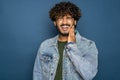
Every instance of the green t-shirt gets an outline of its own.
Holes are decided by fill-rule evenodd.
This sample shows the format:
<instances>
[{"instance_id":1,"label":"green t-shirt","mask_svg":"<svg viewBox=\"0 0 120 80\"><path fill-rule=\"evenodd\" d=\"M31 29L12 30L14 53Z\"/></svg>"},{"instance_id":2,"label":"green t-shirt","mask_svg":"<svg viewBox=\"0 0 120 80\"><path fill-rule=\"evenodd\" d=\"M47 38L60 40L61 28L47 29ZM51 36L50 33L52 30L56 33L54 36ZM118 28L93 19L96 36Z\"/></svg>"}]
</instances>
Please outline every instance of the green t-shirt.
<instances>
[{"instance_id":1,"label":"green t-shirt","mask_svg":"<svg viewBox=\"0 0 120 80\"><path fill-rule=\"evenodd\" d=\"M59 60L56 72L55 79L53 80L62 80L62 66L63 54L64 47L67 42L62 42L58 41L58 46L59 56Z\"/></svg>"}]
</instances>

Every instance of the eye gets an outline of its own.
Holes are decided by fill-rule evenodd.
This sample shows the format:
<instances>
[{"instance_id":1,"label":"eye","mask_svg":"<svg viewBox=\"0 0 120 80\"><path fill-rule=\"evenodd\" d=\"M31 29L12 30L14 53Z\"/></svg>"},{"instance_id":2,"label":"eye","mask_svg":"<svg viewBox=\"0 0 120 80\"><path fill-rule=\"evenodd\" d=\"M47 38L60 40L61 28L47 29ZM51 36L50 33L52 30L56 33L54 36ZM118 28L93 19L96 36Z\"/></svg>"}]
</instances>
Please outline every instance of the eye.
<instances>
[{"instance_id":1,"label":"eye","mask_svg":"<svg viewBox=\"0 0 120 80\"><path fill-rule=\"evenodd\" d=\"M59 21L64 20L62 19L64 18L60 17L56 19Z\"/></svg>"},{"instance_id":2,"label":"eye","mask_svg":"<svg viewBox=\"0 0 120 80\"><path fill-rule=\"evenodd\" d=\"M67 17L67 20L72 20L74 18L70 17Z\"/></svg>"}]
</instances>

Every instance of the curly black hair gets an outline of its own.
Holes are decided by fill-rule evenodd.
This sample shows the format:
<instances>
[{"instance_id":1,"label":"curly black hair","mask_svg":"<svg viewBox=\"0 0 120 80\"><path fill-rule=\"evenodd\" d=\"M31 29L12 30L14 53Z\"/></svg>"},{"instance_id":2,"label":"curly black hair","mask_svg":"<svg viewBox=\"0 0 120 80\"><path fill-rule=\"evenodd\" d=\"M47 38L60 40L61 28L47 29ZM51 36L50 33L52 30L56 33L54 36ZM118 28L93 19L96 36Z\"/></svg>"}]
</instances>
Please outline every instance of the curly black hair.
<instances>
[{"instance_id":1,"label":"curly black hair","mask_svg":"<svg viewBox=\"0 0 120 80\"><path fill-rule=\"evenodd\" d=\"M77 22L81 16L81 10L74 4L70 2L61 2L59 3L58 3L52 8L51 9L49 12L49 16L52 21L56 21L58 18L62 16L63 17L67 15L69 15L73 17Z\"/></svg>"}]
</instances>

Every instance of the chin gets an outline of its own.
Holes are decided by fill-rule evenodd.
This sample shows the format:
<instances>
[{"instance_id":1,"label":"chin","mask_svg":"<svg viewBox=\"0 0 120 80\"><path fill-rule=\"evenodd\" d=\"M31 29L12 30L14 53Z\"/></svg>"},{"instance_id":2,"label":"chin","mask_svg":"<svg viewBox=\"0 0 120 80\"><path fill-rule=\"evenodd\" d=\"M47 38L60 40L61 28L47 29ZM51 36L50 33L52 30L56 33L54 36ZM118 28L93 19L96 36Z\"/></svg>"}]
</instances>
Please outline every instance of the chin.
<instances>
[{"instance_id":1,"label":"chin","mask_svg":"<svg viewBox=\"0 0 120 80\"><path fill-rule=\"evenodd\" d=\"M60 33L64 34L68 34L70 32L68 31L64 31Z\"/></svg>"},{"instance_id":2,"label":"chin","mask_svg":"<svg viewBox=\"0 0 120 80\"><path fill-rule=\"evenodd\" d=\"M70 34L66 33L60 33L60 35L64 36L68 36Z\"/></svg>"}]
</instances>

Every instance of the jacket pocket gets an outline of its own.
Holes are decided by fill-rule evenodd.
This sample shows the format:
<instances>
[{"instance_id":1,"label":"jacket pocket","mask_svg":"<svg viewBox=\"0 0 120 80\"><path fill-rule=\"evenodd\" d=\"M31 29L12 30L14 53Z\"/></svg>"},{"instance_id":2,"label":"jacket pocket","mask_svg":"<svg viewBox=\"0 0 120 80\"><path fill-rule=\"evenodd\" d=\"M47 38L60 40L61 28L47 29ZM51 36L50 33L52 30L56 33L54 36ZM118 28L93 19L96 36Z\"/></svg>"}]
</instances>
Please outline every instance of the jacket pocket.
<instances>
[{"instance_id":1,"label":"jacket pocket","mask_svg":"<svg viewBox=\"0 0 120 80\"><path fill-rule=\"evenodd\" d=\"M50 75L51 68L52 56L50 55L44 54L42 55L41 56L41 60L42 64L41 62L42 68L42 72L45 79L49 79Z\"/></svg>"}]
</instances>

